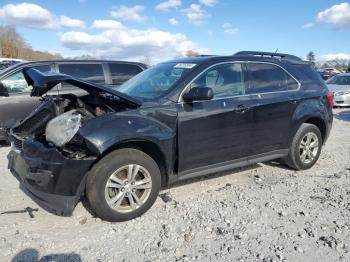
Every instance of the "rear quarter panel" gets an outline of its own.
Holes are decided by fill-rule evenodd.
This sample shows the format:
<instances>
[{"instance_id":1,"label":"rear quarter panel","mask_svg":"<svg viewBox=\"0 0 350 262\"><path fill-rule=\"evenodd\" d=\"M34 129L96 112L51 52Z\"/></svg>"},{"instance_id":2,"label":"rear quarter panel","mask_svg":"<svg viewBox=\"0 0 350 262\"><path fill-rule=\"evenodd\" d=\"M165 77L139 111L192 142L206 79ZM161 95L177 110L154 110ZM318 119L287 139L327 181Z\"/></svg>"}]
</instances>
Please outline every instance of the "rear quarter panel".
<instances>
[{"instance_id":1,"label":"rear quarter panel","mask_svg":"<svg viewBox=\"0 0 350 262\"><path fill-rule=\"evenodd\" d=\"M293 139L294 135L301 125L302 124L312 118L317 118L322 119L326 127L326 131L325 138L327 138L331 128L333 119L333 113L328 101L326 97L328 91L329 91L324 81L318 73L310 65L306 64L299 64L297 65L291 65L287 66L287 70L295 77L296 77L301 84L301 88L297 95L299 100L298 105L295 109L292 119L293 124L291 139Z\"/></svg>"}]
</instances>

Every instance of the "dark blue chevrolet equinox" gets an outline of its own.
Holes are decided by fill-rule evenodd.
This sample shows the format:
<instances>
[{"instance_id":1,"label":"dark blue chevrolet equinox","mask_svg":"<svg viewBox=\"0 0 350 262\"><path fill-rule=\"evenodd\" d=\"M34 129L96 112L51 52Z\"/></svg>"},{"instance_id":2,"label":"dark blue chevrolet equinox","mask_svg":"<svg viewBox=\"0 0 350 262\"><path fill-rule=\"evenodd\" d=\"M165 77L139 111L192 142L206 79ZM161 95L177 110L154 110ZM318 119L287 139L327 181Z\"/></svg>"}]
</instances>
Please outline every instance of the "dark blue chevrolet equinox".
<instances>
[{"instance_id":1,"label":"dark blue chevrolet equinox","mask_svg":"<svg viewBox=\"0 0 350 262\"><path fill-rule=\"evenodd\" d=\"M70 215L80 198L85 195L95 213L106 221L125 221L141 215L152 206L161 188L177 181L264 161L279 160L292 168L299 170L311 168L318 159L323 145L328 137L332 124L332 109L333 97L318 74L309 64L294 56L285 54L244 51L231 56L202 56L175 60L159 64L139 74L116 89L81 80L68 75L56 73L45 73L29 68L23 70L27 84L33 86L31 95L42 97L42 103L26 118L13 126L8 135L12 143L12 149L8 156L10 170L39 203L43 203L62 215ZM44 95L51 89L63 81L86 91L80 96L72 94Z\"/></svg>"}]
</instances>

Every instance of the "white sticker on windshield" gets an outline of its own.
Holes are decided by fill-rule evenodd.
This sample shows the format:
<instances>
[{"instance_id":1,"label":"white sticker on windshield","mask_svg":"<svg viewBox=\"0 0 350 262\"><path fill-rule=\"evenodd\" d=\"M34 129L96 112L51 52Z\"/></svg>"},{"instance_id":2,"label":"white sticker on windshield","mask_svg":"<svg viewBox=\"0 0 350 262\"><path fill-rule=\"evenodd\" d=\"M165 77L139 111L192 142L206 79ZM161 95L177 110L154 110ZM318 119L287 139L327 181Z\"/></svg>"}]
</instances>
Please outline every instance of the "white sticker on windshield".
<instances>
[{"instance_id":1,"label":"white sticker on windshield","mask_svg":"<svg viewBox=\"0 0 350 262\"><path fill-rule=\"evenodd\" d=\"M181 68L190 69L194 67L195 66L197 65L193 63L177 63L179 64L175 65L175 68Z\"/></svg>"}]
</instances>

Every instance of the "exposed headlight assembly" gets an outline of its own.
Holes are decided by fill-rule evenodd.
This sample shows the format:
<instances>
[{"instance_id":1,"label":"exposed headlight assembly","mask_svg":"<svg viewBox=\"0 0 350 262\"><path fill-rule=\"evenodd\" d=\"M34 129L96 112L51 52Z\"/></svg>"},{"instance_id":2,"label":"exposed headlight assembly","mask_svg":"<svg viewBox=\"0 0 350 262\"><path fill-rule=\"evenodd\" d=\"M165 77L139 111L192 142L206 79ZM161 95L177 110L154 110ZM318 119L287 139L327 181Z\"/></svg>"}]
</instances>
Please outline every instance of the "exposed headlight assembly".
<instances>
[{"instance_id":1,"label":"exposed headlight assembly","mask_svg":"<svg viewBox=\"0 0 350 262\"><path fill-rule=\"evenodd\" d=\"M49 121L46 127L46 140L53 143L58 147L62 147L70 141L78 131L81 125L81 114L76 110L71 110L56 117Z\"/></svg>"}]
</instances>

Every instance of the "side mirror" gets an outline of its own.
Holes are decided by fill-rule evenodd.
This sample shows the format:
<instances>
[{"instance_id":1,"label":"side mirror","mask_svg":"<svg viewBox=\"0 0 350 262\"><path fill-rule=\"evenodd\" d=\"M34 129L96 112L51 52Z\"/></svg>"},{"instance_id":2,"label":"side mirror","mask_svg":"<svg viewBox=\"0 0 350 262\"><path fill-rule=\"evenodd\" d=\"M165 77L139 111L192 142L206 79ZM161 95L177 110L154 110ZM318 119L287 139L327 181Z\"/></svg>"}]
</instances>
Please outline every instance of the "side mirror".
<instances>
[{"instance_id":1,"label":"side mirror","mask_svg":"<svg viewBox=\"0 0 350 262\"><path fill-rule=\"evenodd\" d=\"M0 80L0 96L7 97L9 96L8 90L7 89Z\"/></svg>"},{"instance_id":2,"label":"side mirror","mask_svg":"<svg viewBox=\"0 0 350 262\"><path fill-rule=\"evenodd\" d=\"M193 87L193 88L189 90L186 94L183 95L183 101L187 103L191 103L195 101L200 101L211 100L213 97L213 92L212 88L206 87Z\"/></svg>"}]
</instances>

